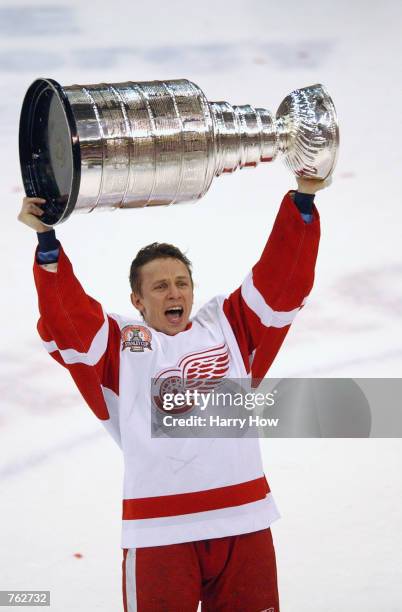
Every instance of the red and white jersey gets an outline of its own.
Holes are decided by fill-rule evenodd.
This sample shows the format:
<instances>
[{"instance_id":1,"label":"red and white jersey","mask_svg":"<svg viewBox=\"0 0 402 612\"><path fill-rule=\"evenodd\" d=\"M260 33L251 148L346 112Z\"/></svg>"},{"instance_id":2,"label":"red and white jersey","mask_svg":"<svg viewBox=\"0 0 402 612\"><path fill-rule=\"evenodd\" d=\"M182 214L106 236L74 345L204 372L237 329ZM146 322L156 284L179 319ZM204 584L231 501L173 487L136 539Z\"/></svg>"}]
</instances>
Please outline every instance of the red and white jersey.
<instances>
[{"instance_id":1,"label":"red and white jersey","mask_svg":"<svg viewBox=\"0 0 402 612\"><path fill-rule=\"evenodd\" d=\"M34 272L39 299L40 316L38 330L46 348L53 358L69 370L84 399L122 449L125 469L124 477L122 547L131 548L162 545L248 533L266 528L279 516L263 470L258 438L151 438L151 378L179 380L197 377L263 378L279 349L297 312L302 308L312 287L320 233L318 212L314 207L313 220L309 225L304 222L289 193L284 198L262 256L239 288L227 297L215 297L202 307L183 332L170 336L149 327L144 321L104 313L101 305L83 290L65 253L61 248L56 274L35 263Z\"/></svg>"}]
</instances>

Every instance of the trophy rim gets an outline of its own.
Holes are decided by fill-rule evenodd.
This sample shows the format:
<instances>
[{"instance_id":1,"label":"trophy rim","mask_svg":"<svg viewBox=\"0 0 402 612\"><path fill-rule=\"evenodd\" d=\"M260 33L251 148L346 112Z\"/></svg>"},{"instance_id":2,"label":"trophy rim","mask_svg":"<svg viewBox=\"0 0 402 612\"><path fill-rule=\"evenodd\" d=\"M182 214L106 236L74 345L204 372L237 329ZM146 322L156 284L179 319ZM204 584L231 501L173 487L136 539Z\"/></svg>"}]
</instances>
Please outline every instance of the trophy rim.
<instances>
[{"instance_id":1,"label":"trophy rim","mask_svg":"<svg viewBox=\"0 0 402 612\"><path fill-rule=\"evenodd\" d=\"M72 214L78 197L81 179L81 157L78 133L75 118L67 96L63 88L58 82L51 78L40 77L34 80L26 91L21 110L19 130L19 151L21 172L25 190L28 197L44 197L38 192L35 179L35 167L32 161L33 135L32 128L37 110L37 100L48 88L56 95L64 112L67 127L69 132L72 157L72 177L67 201L60 215L46 213L46 206L41 221L44 225L51 227L65 221Z\"/></svg>"},{"instance_id":2,"label":"trophy rim","mask_svg":"<svg viewBox=\"0 0 402 612\"><path fill-rule=\"evenodd\" d=\"M339 122L337 113L336 108L331 95L330 95L326 86L321 83L316 84L321 88L325 96L326 102L330 104L331 108L331 112L333 120L334 132L333 148L336 149L334 153L331 167L327 174L323 180L325 180L331 176L337 164L339 153L340 138L339 129Z\"/></svg>"}]
</instances>

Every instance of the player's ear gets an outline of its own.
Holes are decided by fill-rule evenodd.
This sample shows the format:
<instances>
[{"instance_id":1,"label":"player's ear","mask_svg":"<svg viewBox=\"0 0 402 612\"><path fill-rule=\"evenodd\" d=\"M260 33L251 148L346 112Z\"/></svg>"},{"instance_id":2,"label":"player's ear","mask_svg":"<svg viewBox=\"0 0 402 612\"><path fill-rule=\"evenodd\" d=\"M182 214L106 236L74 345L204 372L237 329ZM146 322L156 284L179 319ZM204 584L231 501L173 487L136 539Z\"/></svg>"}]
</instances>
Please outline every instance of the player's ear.
<instances>
[{"instance_id":1,"label":"player's ear","mask_svg":"<svg viewBox=\"0 0 402 612\"><path fill-rule=\"evenodd\" d=\"M143 314L144 307L143 304L142 299L140 295L134 292L132 292L130 296L131 302L136 309L142 314Z\"/></svg>"}]
</instances>

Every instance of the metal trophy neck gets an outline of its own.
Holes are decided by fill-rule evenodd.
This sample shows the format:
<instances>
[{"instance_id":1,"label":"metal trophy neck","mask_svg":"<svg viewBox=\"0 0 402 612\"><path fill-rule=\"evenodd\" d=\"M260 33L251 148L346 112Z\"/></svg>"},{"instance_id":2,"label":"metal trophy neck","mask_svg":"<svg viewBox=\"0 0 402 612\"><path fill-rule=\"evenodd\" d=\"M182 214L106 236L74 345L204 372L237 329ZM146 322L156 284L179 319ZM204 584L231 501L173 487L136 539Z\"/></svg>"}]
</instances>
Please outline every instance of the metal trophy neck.
<instances>
[{"instance_id":1,"label":"metal trophy neck","mask_svg":"<svg viewBox=\"0 0 402 612\"><path fill-rule=\"evenodd\" d=\"M237 106L224 102L209 102L200 88L188 80L179 80L62 86L51 78L33 81L26 93L21 110L19 139L21 172L27 195L46 198L45 215L40 219L49 226L64 222L72 213L166 205L193 201L203 197L208 190L214 177L246 167L255 167L261 162L272 162L280 154L291 171L298 176L324 179L332 172L336 162L339 139L337 118L332 100L324 87L318 84L294 91L283 100L275 116L268 110L247 105Z\"/></svg>"}]
</instances>

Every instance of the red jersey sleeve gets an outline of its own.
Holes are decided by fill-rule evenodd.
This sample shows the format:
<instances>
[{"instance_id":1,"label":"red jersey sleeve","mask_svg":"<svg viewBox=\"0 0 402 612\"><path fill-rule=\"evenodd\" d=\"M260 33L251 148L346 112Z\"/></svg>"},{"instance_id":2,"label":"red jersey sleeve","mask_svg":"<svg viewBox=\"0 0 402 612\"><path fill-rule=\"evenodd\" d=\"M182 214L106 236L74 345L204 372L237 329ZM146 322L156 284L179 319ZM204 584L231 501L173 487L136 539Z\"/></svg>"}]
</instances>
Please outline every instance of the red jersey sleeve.
<instances>
[{"instance_id":1,"label":"red jersey sleeve","mask_svg":"<svg viewBox=\"0 0 402 612\"><path fill-rule=\"evenodd\" d=\"M105 314L100 303L86 294L74 273L73 267L61 246L56 273L48 271L35 261L34 266L34 277L37 290L40 316L37 327L40 336L46 349L55 360L68 369L83 397L97 417L103 421L111 418L105 398L104 390L108 389L118 396L119 390L119 370L120 336L119 326L113 318Z\"/></svg>"},{"instance_id":2,"label":"red jersey sleeve","mask_svg":"<svg viewBox=\"0 0 402 612\"><path fill-rule=\"evenodd\" d=\"M320 222L317 208L313 206L313 218L310 224L304 221L291 196L290 190L283 199L272 230L260 259L254 266L240 287L224 301L223 309L234 333L242 355L247 372L251 372L252 379L257 384L266 374L279 350L296 315L304 305L313 285L315 266L320 236Z\"/></svg>"}]
</instances>

